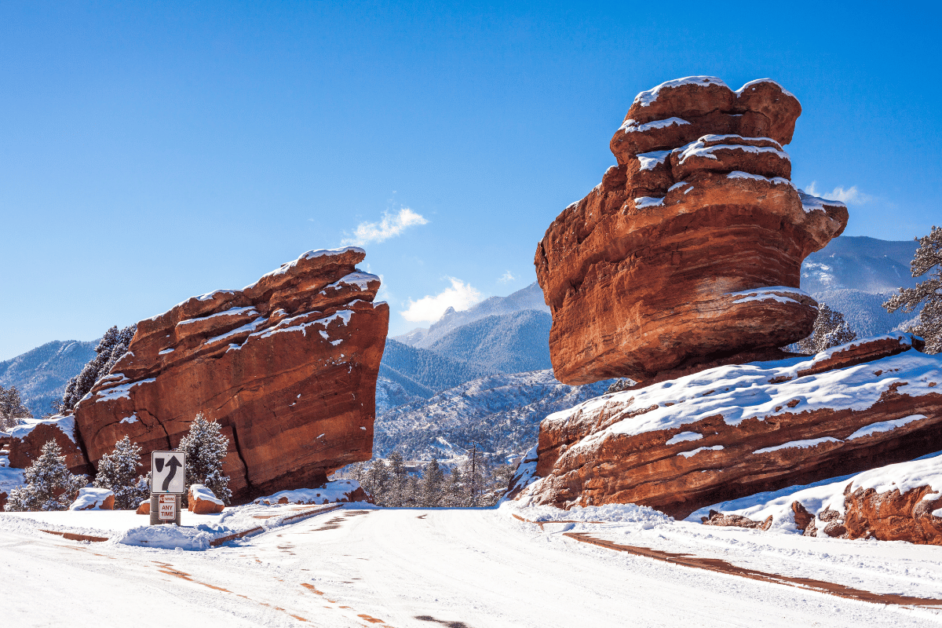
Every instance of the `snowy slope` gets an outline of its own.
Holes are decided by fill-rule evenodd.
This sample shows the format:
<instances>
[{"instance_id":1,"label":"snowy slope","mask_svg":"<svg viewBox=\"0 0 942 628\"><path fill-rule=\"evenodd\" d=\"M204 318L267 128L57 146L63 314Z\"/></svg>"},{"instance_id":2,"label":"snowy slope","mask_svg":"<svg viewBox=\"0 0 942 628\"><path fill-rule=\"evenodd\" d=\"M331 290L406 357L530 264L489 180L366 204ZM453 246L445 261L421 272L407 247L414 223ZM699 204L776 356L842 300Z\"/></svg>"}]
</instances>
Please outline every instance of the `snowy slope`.
<instances>
[{"instance_id":1,"label":"snowy slope","mask_svg":"<svg viewBox=\"0 0 942 628\"><path fill-rule=\"evenodd\" d=\"M85 342L79 341L52 341L7 361L0 362L0 386L5 387L15 386L32 414L37 417L50 412L52 401L61 399L65 386L70 378L79 373L84 366L94 355L98 340Z\"/></svg>"},{"instance_id":2,"label":"snowy slope","mask_svg":"<svg viewBox=\"0 0 942 628\"><path fill-rule=\"evenodd\" d=\"M475 442L481 450L501 458L522 455L536 440L540 421L553 412L570 408L586 400L602 394L609 385L608 381L580 387L569 386L556 381L550 369L525 373L493 375L470 382L438 394L427 401L417 402L389 410L378 417L375 425L374 456L384 457L396 449L407 459L428 460L433 457L444 459L462 455Z\"/></svg>"}]
</instances>

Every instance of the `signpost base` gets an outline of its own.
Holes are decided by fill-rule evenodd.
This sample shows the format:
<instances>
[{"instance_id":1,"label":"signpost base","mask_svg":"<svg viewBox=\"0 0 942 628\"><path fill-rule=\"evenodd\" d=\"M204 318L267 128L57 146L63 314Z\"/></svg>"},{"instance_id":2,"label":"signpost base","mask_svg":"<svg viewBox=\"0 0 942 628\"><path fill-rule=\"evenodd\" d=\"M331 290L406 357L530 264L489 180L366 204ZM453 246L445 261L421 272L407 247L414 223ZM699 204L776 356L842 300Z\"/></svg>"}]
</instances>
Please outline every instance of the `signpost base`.
<instances>
[{"instance_id":1,"label":"signpost base","mask_svg":"<svg viewBox=\"0 0 942 628\"><path fill-rule=\"evenodd\" d=\"M181 512L182 496L178 494L174 495L162 494L163 495L151 494L150 501L150 525L156 525L174 523L179 526L181 523ZM173 505L175 515L173 519L161 519L160 514L160 503L162 497L164 500L173 499Z\"/></svg>"}]
</instances>

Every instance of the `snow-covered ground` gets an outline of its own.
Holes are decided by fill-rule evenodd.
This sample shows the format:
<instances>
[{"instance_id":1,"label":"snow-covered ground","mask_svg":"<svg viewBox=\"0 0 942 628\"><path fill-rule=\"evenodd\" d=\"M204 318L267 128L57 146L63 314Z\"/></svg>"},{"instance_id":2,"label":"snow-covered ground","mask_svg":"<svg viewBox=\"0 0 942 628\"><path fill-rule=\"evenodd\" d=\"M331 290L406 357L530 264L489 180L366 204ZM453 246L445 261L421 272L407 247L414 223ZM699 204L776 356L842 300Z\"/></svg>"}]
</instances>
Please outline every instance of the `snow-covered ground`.
<instances>
[{"instance_id":1,"label":"snow-covered ground","mask_svg":"<svg viewBox=\"0 0 942 628\"><path fill-rule=\"evenodd\" d=\"M116 542L78 543L43 533L23 515L0 515L0 564L4 578L3 626L65 625L78 626L126 625L281 626L312 624L319 626L600 626L918 626L942 624L942 610L856 601L804 588L681 566L579 542L567 534L582 532L623 544L716 558L770 572L797 574L860 589L942 599L942 548L886 543L820 539L739 529L721 529L672 520L652 510L633 506L612 506L565 512L549 508L519 508L512 503L497 510L371 510L349 506L215 549L195 552L126 546ZM90 512L46 514L70 517L107 514ZM542 528L513 517L544 521Z\"/></svg>"}]
</instances>

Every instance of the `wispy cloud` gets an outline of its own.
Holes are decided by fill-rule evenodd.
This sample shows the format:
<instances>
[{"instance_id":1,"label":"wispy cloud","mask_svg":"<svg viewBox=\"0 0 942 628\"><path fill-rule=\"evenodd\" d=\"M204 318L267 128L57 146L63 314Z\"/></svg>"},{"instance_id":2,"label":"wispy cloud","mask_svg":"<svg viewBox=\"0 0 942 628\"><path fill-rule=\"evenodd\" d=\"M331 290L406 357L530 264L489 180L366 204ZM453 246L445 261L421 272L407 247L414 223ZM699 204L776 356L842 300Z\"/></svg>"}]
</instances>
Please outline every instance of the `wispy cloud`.
<instances>
[{"instance_id":1,"label":"wispy cloud","mask_svg":"<svg viewBox=\"0 0 942 628\"><path fill-rule=\"evenodd\" d=\"M858 205L868 203L874 198L867 194L860 192L856 186L851 186L850 188L836 187L831 192L825 192L817 189L815 180L806 188L806 192L811 195L831 200L837 200L847 204Z\"/></svg>"},{"instance_id":2,"label":"wispy cloud","mask_svg":"<svg viewBox=\"0 0 942 628\"><path fill-rule=\"evenodd\" d=\"M356 228L352 236L344 239L341 244L348 245L364 245L375 242L381 242L399 235L411 226L428 224L428 220L418 213L409 208L402 208L396 214L384 213L382 220L378 222L362 222Z\"/></svg>"},{"instance_id":3,"label":"wispy cloud","mask_svg":"<svg viewBox=\"0 0 942 628\"><path fill-rule=\"evenodd\" d=\"M465 310L480 301L482 297L481 293L470 285L456 278L447 277L452 286L435 295L428 295L417 300L409 299L409 306L400 313L407 320L413 322L433 322L438 321L449 307L453 307L457 311Z\"/></svg>"},{"instance_id":4,"label":"wispy cloud","mask_svg":"<svg viewBox=\"0 0 942 628\"><path fill-rule=\"evenodd\" d=\"M515 280L515 278L512 274L508 269L502 276L498 278L498 282L503 283L508 283Z\"/></svg>"}]
</instances>

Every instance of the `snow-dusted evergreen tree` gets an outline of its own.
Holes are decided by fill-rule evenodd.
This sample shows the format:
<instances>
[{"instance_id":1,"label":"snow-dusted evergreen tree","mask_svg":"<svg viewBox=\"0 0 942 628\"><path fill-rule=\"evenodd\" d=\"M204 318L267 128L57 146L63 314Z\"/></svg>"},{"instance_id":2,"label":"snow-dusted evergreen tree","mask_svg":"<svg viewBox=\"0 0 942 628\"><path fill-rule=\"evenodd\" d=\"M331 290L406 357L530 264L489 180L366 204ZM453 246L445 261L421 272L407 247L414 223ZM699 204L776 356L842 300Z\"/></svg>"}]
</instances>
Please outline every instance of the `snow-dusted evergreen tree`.
<instances>
[{"instance_id":1,"label":"snow-dusted evergreen tree","mask_svg":"<svg viewBox=\"0 0 942 628\"><path fill-rule=\"evenodd\" d=\"M368 471L366 480L367 490L374 498L374 502L378 505L386 505L389 479L389 471L384 459L378 458L373 460Z\"/></svg>"},{"instance_id":2,"label":"snow-dusted evergreen tree","mask_svg":"<svg viewBox=\"0 0 942 628\"><path fill-rule=\"evenodd\" d=\"M444 474L437 460L433 459L425 466L422 484L422 505L425 507L437 507L441 505L442 497L442 490L444 483Z\"/></svg>"},{"instance_id":3,"label":"snow-dusted evergreen tree","mask_svg":"<svg viewBox=\"0 0 942 628\"><path fill-rule=\"evenodd\" d=\"M384 505L391 507L402 507L405 502L405 496L407 485L408 473L402 455L395 451L390 454L388 466L389 478L388 482L389 484Z\"/></svg>"},{"instance_id":4,"label":"snow-dusted evergreen tree","mask_svg":"<svg viewBox=\"0 0 942 628\"><path fill-rule=\"evenodd\" d=\"M507 492L511 480L518 465L516 464L503 464L494 467L485 479L485 489L481 505L486 507L495 505L503 496Z\"/></svg>"},{"instance_id":5,"label":"snow-dusted evergreen tree","mask_svg":"<svg viewBox=\"0 0 942 628\"><path fill-rule=\"evenodd\" d=\"M422 487L420 479L417 475L409 475L409 476L406 482L406 488L404 496L404 507L420 507L424 504L422 496Z\"/></svg>"},{"instance_id":6,"label":"snow-dusted evergreen tree","mask_svg":"<svg viewBox=\"0 0 942 628\"><path fill-rule=\"evenodd\" d=\"M83 475L74 475L68 471L60 449L53 439L43 445L40 456L24 472L25 485L13 489L5 506L7 512L32 511L51 511L66 510L76 498L79 490L87 485L87 477Z\"/></svg>"},{"instance_id":7,"label":"snow-dusted evergreen tree","mask_svg":"<svg viewBox=\"0 0 942 628\"><path fill-rule=\"evenodd\" d=\"M150 491L149 483L146 477L137 473L140 460L141 447L131 442L127 435L121 440L117 442L112 453L103 455L99 462L97 474L93 484L97 488L103 488L111 490L115 496L114 508L118 510L134 509L144 500L148 498Z\"/></svg>"},{"instance_id":8,"label":"snow-dusted evergreen tree","mask_svg":"<svg viewBox=\"0 0 942 628\"><path fill-rule=\"evenodd\" d=\"M459 468L455 467L452 471L443 490L443 505L447 507L457 508L466 506L466 493L462 474Z\"/></svg>"},{"instance_id":9,"label":"snow-dusted evergreen tree","mask_svg":"<svg viewBox=\"0 0 942 628\"><path fill-rule=\"evenodd\" d=\"M229 439L221 433L219 424L215 421L207 421L202 413L198 413L191 426L189 432L180 442L177 450L185 453L186 478L185 482L187 491L192 484L202 484L212 491L220 500L229 506L231 498L231 491L228 487L229 477L224 475L222 465L227 453Z\"/></svg>"},{"instance_id":10,"label":"snow-dusted evergreen tree","mask_svg":"<svg viewBox=\"0 0 942 628\"><path fill-rule=\"evenodd\" d=\"M942 229L933 226L929 235L917 239L920 245L911 264L912 277L919 277L929 272L928 278L920 282L913 288L901 288L899 293L883 304L890 314L900 309L911 314L921 303L926 302L919 316L919 324L911 330L926 341L925 352L934 354L942 352Z\"/></svg>"},{"instance_id":11,"label":"snow-dusted evergreen tree","mask_svg":"<svg viewBox=\"0 0 942 628\"><path fill-rule=\"evenodd\" d=\"M856 339L856 333L851 330L840 311L832 310L826 303L820 302L818 315L815 321L813 332L810 336L798 342L797 346L799 353L815 354L824 350L850 342Z\"/></svg>"},{"instance_id":12,"label":"snow-dusted evergreen tree","mask_svg":"<svg viewBox=\"0 0 942 628\"><path fill-rule=\"evenodd\" d=\"M23 404L19 392L14 385L7 389L0 386L0 432L11 429L20 423L22 418L32 418L31 412Z\"/></svg>"},{"instance_id":13,"label":"snow-dusted evergreen tree","mask_svg":"<svg viewBox=\"0 0 942 628\"><path fill-rule=\"evenodd\" d=\"M465 502L468 507L476 507L480 506L481 497L484 487L484 481L485 467L484 459L477 450L477 446L473 445L468 459L465 464L463 473L465 482L466 493Z\"/></svg>"},{"instance_id":14,"label":"snow-dusted evergreen tree","mask_svg":"<svg viewBox=\"0 0 942 628\"><path fill-rule=\"evenodd\" d=\"M112 366L125 354L136 331L136 325L132 325L120 330L115 326L109 329L104 335L95 350L96 356L90 360L79 374L69 380L61 402L54 404L54 410L59 413L67 413L72 411L77 403L90 391L97 381L109 373Z\"/></svg>"}]
</instances>

